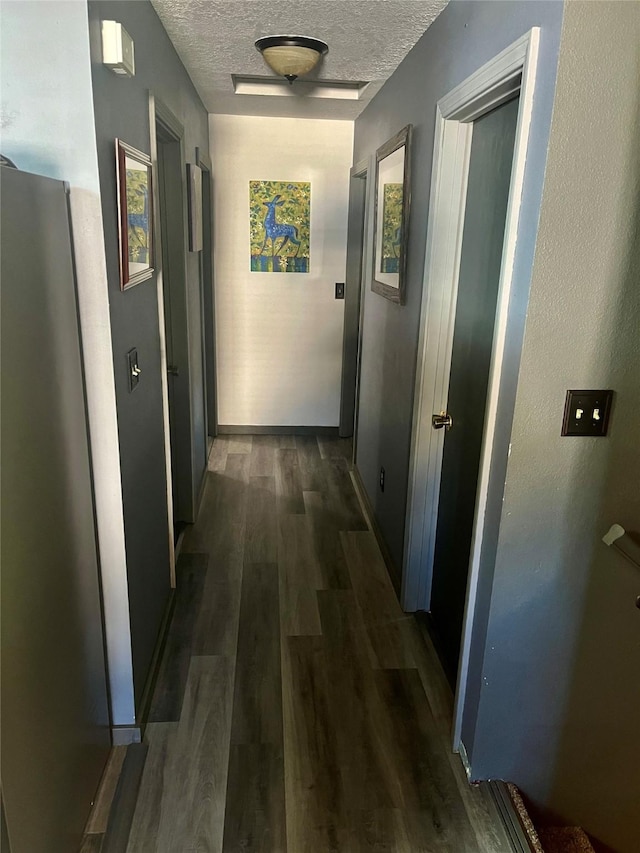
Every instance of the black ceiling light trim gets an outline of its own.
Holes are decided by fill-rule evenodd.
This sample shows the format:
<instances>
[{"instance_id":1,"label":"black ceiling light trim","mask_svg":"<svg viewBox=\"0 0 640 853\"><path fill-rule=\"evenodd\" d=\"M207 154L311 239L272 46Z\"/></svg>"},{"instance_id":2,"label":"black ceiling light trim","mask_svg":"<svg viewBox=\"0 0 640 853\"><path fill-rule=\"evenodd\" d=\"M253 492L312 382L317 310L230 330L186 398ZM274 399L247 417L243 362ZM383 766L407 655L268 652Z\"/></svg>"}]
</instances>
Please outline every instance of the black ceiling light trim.
<instances>
[{"instance_id":1,"label":"black ceiling light trim","mask_svg":"<svg viewBox=\"0 0 640 853\"><path fill-rule=\"evenodd\" d=\"M324 56L328 51L328 45L323 41L312 37L291 35L273 35L257 39L255 43L256 48L261 52L266 48L283 46L292 47L304 47L315 51Z\"/></svg>"}]
</instances>

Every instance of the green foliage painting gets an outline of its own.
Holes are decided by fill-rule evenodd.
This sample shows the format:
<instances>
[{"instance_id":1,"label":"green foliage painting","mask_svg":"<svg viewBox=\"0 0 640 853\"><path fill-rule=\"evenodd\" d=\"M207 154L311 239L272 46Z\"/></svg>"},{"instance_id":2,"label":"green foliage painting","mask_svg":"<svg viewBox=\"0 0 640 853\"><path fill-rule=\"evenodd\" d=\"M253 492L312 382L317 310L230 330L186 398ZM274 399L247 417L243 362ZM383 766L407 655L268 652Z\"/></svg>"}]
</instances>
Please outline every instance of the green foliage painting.
<instances>
[{"instance_id":1,"label":"green foliage painting","mask_svg":"<svg viewBox=\"0 0 640 853\"><path fill-rule=\"evenodd\" d=\"M129 263L150 264L149 248L148 182L148 170L128 169L126 171L126 184L128 235Z\"/></svg>"},{"instance_id":2,"label":"green foliage painting","mask_svg":"<svg viewBox=\"0 0 640 853\"><path fill-rule=\"evenodd\" d=\"M310 182L250 181L250 222L251 270L262 272L308 273L310 258L309 246L310 238Z\"/></svg>"},{"instance_id":3,"label":"green foliage painting","mask_svg":"<svg viewBox=\"0 0 640 853\"><path fill-rule=\"evenodd\" d=\"M381 273L397 273L399 269L399 262L402 234L402 217L403 187L402 183L389 183L383 185L383 211L382 234Z\"/></svg>"}]
</instances>

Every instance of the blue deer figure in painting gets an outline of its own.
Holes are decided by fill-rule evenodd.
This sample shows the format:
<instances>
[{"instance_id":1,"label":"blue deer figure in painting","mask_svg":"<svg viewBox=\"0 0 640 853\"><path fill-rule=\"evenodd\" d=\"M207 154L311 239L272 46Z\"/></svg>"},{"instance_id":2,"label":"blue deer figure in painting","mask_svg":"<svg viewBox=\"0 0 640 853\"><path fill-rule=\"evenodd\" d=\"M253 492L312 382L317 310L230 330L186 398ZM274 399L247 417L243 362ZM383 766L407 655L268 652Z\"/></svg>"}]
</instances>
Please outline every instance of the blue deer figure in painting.
<instances>
[{"instance_id":1,"label":"blue deer figure in painting","mask_svg":"<svg viewBox=\"0 0 640 853\"><path fill-rule=\"evenodd\" d=\"M400 247L402 236L402 224L394 230L394 234L392 244L393 251L396 258L399 258L400 254Z\"/></svg>"},{"instance_id":2,"label":"blue deer figure in painting","mask_svg":"<svg viewBox=\"0 0 640 853\"><path fill-rule=\"evenodd\" d=\"M143 194L143 211L140 213L133 213L129 212L127 216L129 235L129 246L130 260L138 262L144 262L148 261L148 239L149 225L148 202L148 192L145 186L142 191L138 190L137 195Z\"/></svg>"},{"instance_id":3,"label":"blue deer figure in painting","mask_svg":"<svg viewBox=\"0 0 640 853\"><path fill-rule=\"evenodd\" d=\"M271 240L271 256L280 255L285 245L289 242L296 246L296 251L295 256L297 256L300 248L300 241L298 238L298 230L296 226L289 224L276 222L276 207L282 206L285 202L281 200L281 196L277 193L271 201L263 202L264 206L268 208L263 222L265 235L263 244L259 254L263 254L267 241ZM275 250L275 245L277 240L283 238L281 243L277 252Z\"/></svg>"}]
</instances>

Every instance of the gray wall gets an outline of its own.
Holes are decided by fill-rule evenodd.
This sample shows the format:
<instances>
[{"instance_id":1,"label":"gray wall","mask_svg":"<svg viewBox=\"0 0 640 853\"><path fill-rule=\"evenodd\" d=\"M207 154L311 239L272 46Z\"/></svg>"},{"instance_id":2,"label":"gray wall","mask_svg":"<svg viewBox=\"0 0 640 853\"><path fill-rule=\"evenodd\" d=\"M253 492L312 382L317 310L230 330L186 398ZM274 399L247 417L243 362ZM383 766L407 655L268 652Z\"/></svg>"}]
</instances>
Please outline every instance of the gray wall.
<instances>
[{"instance_id":1,"label":"gray wall","mask_svg":"<svg viewBox=\"0 0 640 853\"><path fill-rule=\"evenodd\" d=\"M89 20L97 145L104 220L104 234L109 290L119 432L136 700L140 698L169 592L169 568L165 468L157 294L155 277L123 293L119 286L115 152L115 137L143 151L150 153L149 90L167 106L183 125L186 161L195 163L195 147L209 151L207 113L149 1L125 0L121 2L89 2ZM190 336L190 371L192 410L193 495L197 497L205 467L206 426L204 420L204 405L198 253L187 254L187 295ZM121 22L135 42L136 77L119 77L101 64L100 20L109 18ZM132 395L128 392L125 353L137 346L142 380Z\"/></svg>"},{"instance_id":2,"label":"gray wall","mask_svg":"<svg viewBox=\"0 0 640 853\"><path fill-rule=\"evenodd\" d=\"M116 725L132 724L135 716L134 705L125 546L113 362L108 294L90 68L87 4L76 0L26 0L10 2L0 2L0 75L2 90L1 149L19 168L70 182L76 272L91 443L92 467L102 586L112 721Z\"/></svg>"},{"instance_id":3,"label":"gray wall","mask_svg":"<svg viewBox=\"0 0 640 853\"><path fill-rule=\"evenodd\" d=\"M567 4L561 45L557 92L513 429L485 655L479 714L470 755L475 776L513 778L540 807L581 825L617 852L636 852L640 772L639 710L640 706L640 612L633 606L640 589L640 573L599 540L614 521L637 533L640 529L640 331L640 88L640 3L572 3ZM560 438L560 427L567 388L613 388L616 396L609 437L598 439Z\"/></svg>"},{"instance_id":4,"label":"gray wall","mask_svg":"<svg viewBox=\"0 0 640 853\"><path fill-rule=\"evenodd\" d=\"M640 521L640 458L637 441L640 408L639 245L640 156L638 152L640 3L572 3L556 3L464 3L453 0L356 123L355 161L367 155L408 121L415 124L413 204L407 307L398 308L367 291L359 465L371 497L375 495L379 465L387 469L387 489L375 502L379 520L397 561L401 560L414 367L436 99L531 26L541 25L541 50L510 315L507 370L501 389L497 441L512 452L491 474L489 515L500 534L485 542L475 641L463 734L474 778L506 778L518 783L536 810L584 827L608 847L626 853L637 849L637 793L640 788L640 757L637 734L639 614L633 603L640 589L637 570L599 541L614 520L637 532ZM559 437L566 388L614 388L616 397L610 436L604 440ZM560 56L556 96L556 57Z\"/></svg>"},{"instance_id":5,"label":"gray wall","mask_svg":"<svg viewBox=\"0 0 640 853\"><path fill-rule=\"evenodd\" d=\"M453 0L435 21L356 122L354 163L374 154L376 149L408 123L414 124L412 156L412 199L405 307L394 304L365 288L365 298L357 464L380 526L397 568L402 566L408 471L419 320L422 290L436 107L437 101L478 68L534 26L542 27L538 79L525 181L520 236L516 258L513 329L514 341L505 383L514 382L518 364L518 337L522 332L544 172L545 158L551 116L563 5L559 2L460 2ZM386 471L385 492L381 493L377 481L381 465Z\"/></svg>"}]
</instances>

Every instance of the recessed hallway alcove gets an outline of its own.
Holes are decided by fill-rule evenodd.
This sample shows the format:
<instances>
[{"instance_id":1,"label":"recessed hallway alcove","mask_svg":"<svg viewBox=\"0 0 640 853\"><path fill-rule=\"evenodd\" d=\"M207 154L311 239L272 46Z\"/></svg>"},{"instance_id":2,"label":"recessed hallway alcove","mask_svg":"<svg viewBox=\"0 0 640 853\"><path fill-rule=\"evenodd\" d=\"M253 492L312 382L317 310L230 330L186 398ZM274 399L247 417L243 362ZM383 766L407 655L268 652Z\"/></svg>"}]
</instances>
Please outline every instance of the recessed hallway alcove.
<instances>
[{"instance_id":1,"label":"recessed hallway alcove","mask_svg":"<svg viewBox=\"0 0 640 853\"><path fill-rule=\"evenodd\" d=\"M127 853L194 851L319 853L369 851L505 851L510 849L480 790L469 787L459 757L450 752L451 694L436 658L413 617L401 611L375 539L362 512L349 473L350 441L310 436L222 436L215 441L210 458L206 490L197 523L187 532L179 561L176 602L146 728L148 751Z\"/></svg>"}]
</instances>

